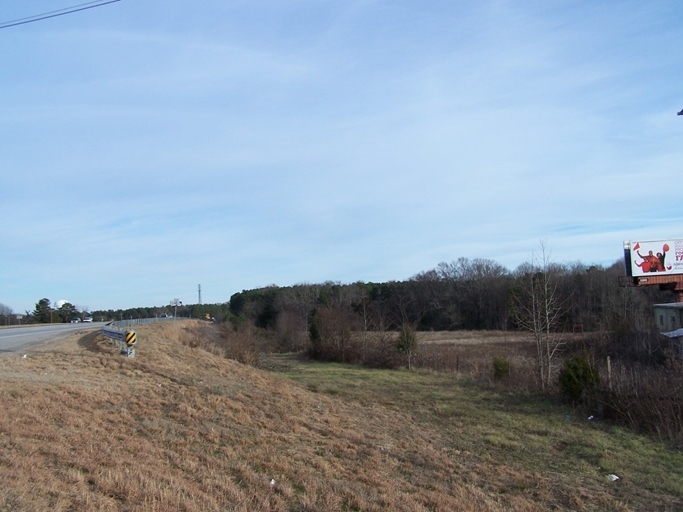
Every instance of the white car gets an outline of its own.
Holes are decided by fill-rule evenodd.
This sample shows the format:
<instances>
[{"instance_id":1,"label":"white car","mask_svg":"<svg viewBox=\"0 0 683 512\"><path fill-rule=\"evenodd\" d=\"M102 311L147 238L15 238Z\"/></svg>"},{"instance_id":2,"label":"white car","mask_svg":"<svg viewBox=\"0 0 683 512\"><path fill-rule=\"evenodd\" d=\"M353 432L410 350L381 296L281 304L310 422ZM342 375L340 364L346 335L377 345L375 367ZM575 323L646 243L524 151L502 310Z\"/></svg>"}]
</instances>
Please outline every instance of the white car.
<instances>
[{"instance_id":1,"label":"white car","mask_svg":"<svg viewBox=\"0 0 683 512\"><path fill-rule=\"evenodd\" d=\"M83 322L93 322L93 318L91 317L85 317L83 320Z\"/></svg>"}]
</instances>

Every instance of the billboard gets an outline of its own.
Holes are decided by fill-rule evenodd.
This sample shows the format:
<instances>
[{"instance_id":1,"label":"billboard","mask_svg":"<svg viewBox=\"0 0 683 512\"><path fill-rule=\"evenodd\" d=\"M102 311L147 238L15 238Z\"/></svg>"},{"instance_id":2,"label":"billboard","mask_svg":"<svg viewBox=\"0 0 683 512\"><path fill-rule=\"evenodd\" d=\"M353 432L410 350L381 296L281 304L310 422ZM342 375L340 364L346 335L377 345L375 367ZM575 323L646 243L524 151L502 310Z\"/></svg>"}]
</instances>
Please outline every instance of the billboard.
<instances>
[{"instance_id":1,"label":"billboard","mask_svg":"<svg viewBox=\"0 0 683 512\"><path fill-rule=\"evenodd\" d=\"M642 241L638 242L624 241L624 252L627 274L633 277L662 275L660 276L668 275L683 274L683 240L660 240L656 241Z\"/></svg>"}]
</instances>

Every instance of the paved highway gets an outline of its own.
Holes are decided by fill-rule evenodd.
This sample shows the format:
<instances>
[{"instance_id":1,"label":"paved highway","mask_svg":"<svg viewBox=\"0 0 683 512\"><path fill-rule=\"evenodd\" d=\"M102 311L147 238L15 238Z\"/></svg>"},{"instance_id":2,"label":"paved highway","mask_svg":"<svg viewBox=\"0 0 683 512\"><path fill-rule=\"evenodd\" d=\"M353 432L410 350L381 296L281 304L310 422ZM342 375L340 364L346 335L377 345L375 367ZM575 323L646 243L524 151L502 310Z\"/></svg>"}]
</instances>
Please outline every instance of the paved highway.
<instances>
[{"instance_id":1,"label":"paved highway","mask_svg":"<svg viewBox=\"0 0 683 512\"><path fill-rule=\"evenodd\" d=\"M64 338L73 333L79 331L88 331L96 329L101 329L105 323L80 323L76 324L44 324L32 326L13 327L0 329L0 352L12 352L40 344L58 340Z\"/></svg>"}]
</instances>

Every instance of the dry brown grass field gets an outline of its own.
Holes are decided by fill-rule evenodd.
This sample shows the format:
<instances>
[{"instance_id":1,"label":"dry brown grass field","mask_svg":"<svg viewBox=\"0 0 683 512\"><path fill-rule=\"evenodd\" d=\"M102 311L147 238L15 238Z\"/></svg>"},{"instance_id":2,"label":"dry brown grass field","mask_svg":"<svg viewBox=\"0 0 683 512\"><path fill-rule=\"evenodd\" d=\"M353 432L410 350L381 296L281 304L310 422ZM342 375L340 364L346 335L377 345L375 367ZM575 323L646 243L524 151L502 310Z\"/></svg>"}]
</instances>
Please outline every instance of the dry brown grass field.
<instances>
[{"instance_id":1,"label":"dry brown grass field","mask_svg":"<svg viewBox=\"0 0 683 512\"><path fill-rule=\"evenodd\" d=\"M483 331L449 331L427 332L417 332L419 343L452 343L460 345L469 345L473 344L477 345L486 344L527 342L532 341L532 335L525 332L503 331Z\"/></svg>"},{"instance_id":2,"label":"dry brown grass field","mask_svg":"<svg viewBox=\"0 0 683 512\"><path fill-rule=\"evenodd\" d=\"M122 357L100 333L81 333L50 345L0 356L0 511L405 511L683 510L683 454L628 432L567 418L564 410L548 403L519 400L500 390L483 388L450 373L378 370L310 363L291 356L272 356L268 365L278 371L254 368L228 359L211 342L219 343L216 326L191 321L137 327L139 342L135 359ZM608 481L609 472L621 476L618 482Z\"/></svg>"}]
</instances>

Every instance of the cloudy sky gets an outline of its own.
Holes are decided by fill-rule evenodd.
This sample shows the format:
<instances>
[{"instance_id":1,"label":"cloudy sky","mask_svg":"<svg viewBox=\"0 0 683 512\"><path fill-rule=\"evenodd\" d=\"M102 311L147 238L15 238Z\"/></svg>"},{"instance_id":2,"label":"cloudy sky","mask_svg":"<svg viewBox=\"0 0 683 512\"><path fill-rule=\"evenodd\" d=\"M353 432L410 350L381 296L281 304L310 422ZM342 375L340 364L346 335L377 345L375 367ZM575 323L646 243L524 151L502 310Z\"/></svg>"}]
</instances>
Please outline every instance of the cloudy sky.
<instances>
[{"instance_id":1,"label":"cloudy sky","mask_svg":"<svg viewBox=\"0 0 683 512\"><path fill-rule=\"evenodd\" d=\"M72 14L0 29L0 302L23 314L44 297L99 309L167 305L172 298L195 304L200 283L204 303L225 302L236 291L276 284L402 280L460 257L492 259L513 271L545 242L554 261L609 265L622 258L622 241L683 238L683 206L679 175L683 159L683 67L683 3L679 1L353 0L123 0ZM66 0L6 0L0 3L0 22L5 23L82 4Z\"/></svg>"}]
</instances>

